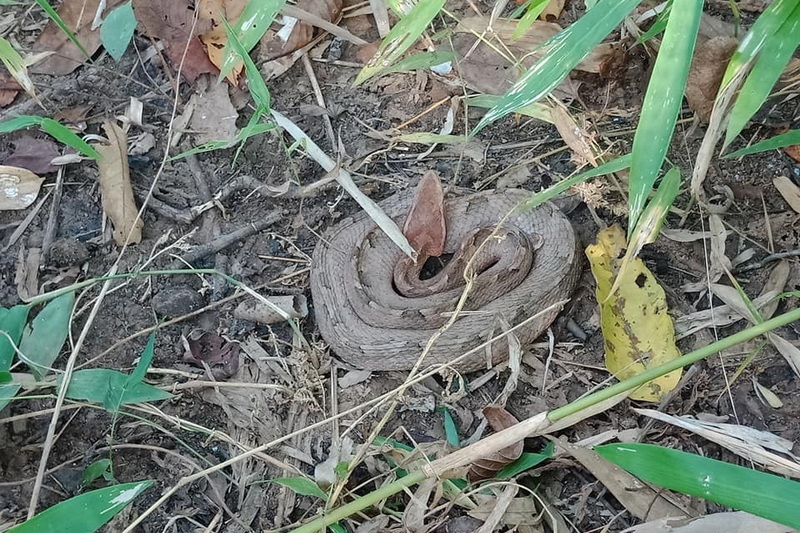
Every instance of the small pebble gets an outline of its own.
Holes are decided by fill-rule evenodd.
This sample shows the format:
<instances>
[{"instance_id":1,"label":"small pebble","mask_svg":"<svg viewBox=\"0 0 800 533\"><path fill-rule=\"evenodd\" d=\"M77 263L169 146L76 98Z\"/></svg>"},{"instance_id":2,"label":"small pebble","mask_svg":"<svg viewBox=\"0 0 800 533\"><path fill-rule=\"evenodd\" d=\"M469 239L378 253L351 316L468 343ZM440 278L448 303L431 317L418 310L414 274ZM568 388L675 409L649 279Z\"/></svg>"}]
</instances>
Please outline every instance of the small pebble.
<instances>
[{"instance_id":1,"label":"small pebble","mask_svg":"<svg viewBox=\"0 0 800 533\"><path fill-rule=\"evenodd\" d=\"M151 303L152 309L158 316L169 317L176 317L183 316L199 309L205 305L205 300L197 291L185 285L177 285L162 290L153 296Z\"/></svg>"}]
</instances>

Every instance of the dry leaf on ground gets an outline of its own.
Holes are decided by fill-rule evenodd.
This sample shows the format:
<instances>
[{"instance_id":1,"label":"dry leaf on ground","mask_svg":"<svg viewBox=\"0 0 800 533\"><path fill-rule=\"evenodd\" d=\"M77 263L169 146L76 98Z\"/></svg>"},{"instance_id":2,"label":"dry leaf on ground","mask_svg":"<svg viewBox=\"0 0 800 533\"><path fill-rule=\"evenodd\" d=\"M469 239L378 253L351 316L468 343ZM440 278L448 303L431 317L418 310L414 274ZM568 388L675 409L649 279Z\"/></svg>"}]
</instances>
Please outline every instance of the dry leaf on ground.
<instances>
[{"instance_id":1,"label":"dry leaf on ground","mask_svg":"<svg viewBox=\"0 0 800 533\"><path fill-rule=\"evenodd\" d=\"M471 482L475 482L494 477L498 472L521 456L523 449L523 442L520 441L500 450L489 457L485 457L474 460L468 472L468 478ZM483 409L483 413L492 429L497 433L520 422L513 415L501 407L489 406Z\"/></svg>"},{"instance_id":2,"label":"dry leaf on ground","mask_svg":"<svg viewBox=\"0 0 800 533\"><path fill-rule=\"evenodd\" d=\"M609 298L609 293L616 278L620 275L619 270L626 245L625 235L621 228L615 225L599 233L596 244L588 246L586 250L597 285L596 298L600 305L601 325L605 342L605 359L607 368L620 380L637 375L649 367L656 366L681 356L676 344L672 318L668 315L665 293L653 275L639 258L631 259L619 280L617 289ZM634 390L629 397L634 399L657 402L677 385L682 371L677 370L656 379Z\"/></svg>"},{"instance_id":3,"label":"dry leaf on ground","mask_svg":"<svg viewBox=\"0 0 800 533\"><path fill-rule=\"evenodd\" d=\"M738 39L731 37L714 37L698 45L693 58L687 80L687 84L685 92L688 104L703 122L709 122L716 95L729 60L738 45Z\"/></svg>"},{"instance_id":4,"label":"dry leaf on ground","mask_svg":"<svg viewBox=\"0 0 800 533\"><path fill-rule=\"evenodd\" d=\"M167 2L160 0L133 0L133 9L141 31L152 38L160 40L164 43L165 52L176 71L180 65L186 48L186 55L181 68L181 74L191 82L203 73L217 73L218 71L209 58L198 36L211 29L211 23L207 20L198 19L194 24L194 10L186 0L175 0Z\"/></svg>"},{"instance_id":5,"label":"dry leaf on ground","mask_svg":"<svg viewBox=\"0 0 800 533\"><path fill-rule=\"evenodd\" d=\"M443 252L446 239L446 226L444 210L444 194L439 176L434 171L429 171L422 178L417 188L416 194L403 228L403 233L420 257L439 257Z\"/></svg>"},{"instance_id":6,"label":"dry leaf on ground","mask_svg":"<svg viewBox=\"0 0 800 533\"><path fill-rule=\"evenodd\" d=\"M14 149L11 155L5 159L4 164L8 166L13 166L27 169L37 174L43 174L56 171L58 167L51 164L52 160L60 155L57 145L52 140L46 139L39 139L29 136L25 136L13 141Z\"/></svg>"},{"instance_id":7,"label":"dry leaf on ground","mask_svg":"<svg viewBox=\"0 0 800 533\"><path fill-rule=\"evenodd\" d=\"M556 127L561 137L567 145L573 152L573 159L580 168L588 163L593 167L597 166L596 154L599 150L593 141L592 137L583 127L579 126L563 105L554 105L551 109L553 123Z\"/></svg>"},{"instance_id":8,"label":"dry leaf on ground","mask_svg":"<svg viewBox=\"0 0 800 533\"><path fill-rule=\"evenodd\" d=\"M94 147L101 157L98 161L101 198L104 212L111 219L113 226L113 237L118 246L122 246L126 243L140 243L142 236L143 220L138 217L138 209L136 205L130 180L127 152L127 134L117 124L111 121L106 121L102 127L108 136L109 144L95 144Z\"/></svg>"},{"instance_id":9,"label":"dry leaf on ground","mask_svg":"<svg viewBox=\"0 0 800 533\"><path fill-rule=\"evenodd\" d=\"M71 73L87 59L81 51L51 19L33 46L33 50L39 52L53 52L53 54L29 68L30 72L38 74L63 75ZM101 0L65 0L59 7L57 12L68 28L74 32L75 36L89 55L93 54L101 47L100 29L92 29L92 23ZM121 4L124 0L106 0L106 13Z\"/></svg>"},{"instance_id":10,"label":"dry leaf on ground","mask_svg":"<svg viewBox=\"0 0 800 533\"><path fill-rule=\"evenodd\" d=\"M218 83L209 77L204 84L202 79L197 81L198 85L206 85L191 97L194 102L194 111L189 122L189 128L198 133L194 133L194 144L198 146L215 141L230 142L235 140L239 131L236 124L239 115L230 100L228 84Z\"/></svg>"},{"instance_id":11,"label":"dry leaf on ground","mask_svg":"<svg viewBox=\"0 0 800 533\"><path fill-rule=\"evenodd\" d=\"M193 330L186 336L181 336L181 341L184 347L183 361L191 363L201 368L210 368L212 375L215 379L226 379L234 375L239 370L240 362L240 349L238 343L228 341L215 333L199 330Z\"/></svg>"},{"instance_id":12,"label":"dry leaf on ground","mask_svg":"<svg viewBox=\"0 0 800 533\"><path fill-rule=\"evenodd\" d=\"M723 512L704 516L692 519L678 518L665 518L637 525L623 531L622 533L755 533L793 533L795 529L743 512Z\"/></svg>"},{"instance_id":13,"label":"dry leaf on ground","mask_svg":"<svg viewBox=\"0 0 800 533\"><path fill-rule=\"evenodd\" d=\"M549 0L546 5L539 17L542 20L548 21L552 21L556 20L560 17L563 10L565 4L565 0Z\"/></svg>"},{"instance_id":14,"label":"dry leaf on ground","mask_svg":"<svg viewBox=\"0 0 800 533\"><path fill-rule=\"evenodd\" d=\"M45 179L24 168L4 165L0 167L0 211L9 210L21 210L26 208L34 202L39 192L42 183Z\"/></svg>"},{"instance_id":15,"label":"dry leaf on ground","mask_svg":"<svg viewBox=\"0 0 800 533\"><path fill-rule=\"evenodd\" d=\"M18 82L8 73L4 66L0 65L0 108L11 104L22 89Z\"/></svg>"},{"instance_id":16,"label":"dry leaf on ground","mask_svg":"<svg viewBox=\"0 0 800 533\"><path fill-rule=\"evenodd\" d=\"M205 45L207 54L211 62L220 70L225 58L224 50L227 43L227 33L223 23L223 18L231 23L238 19L247 3L245 0L200 0L197 6L199 18L208 21L211 25L211 29L199 35L200 41ZM240 60L227 75L228 80L233 86L238 85L238 81L245 64Z\"/></svg>"},{"instance_id":17,"label":"dry leaf on ground","mask_svg":"<svg viewBox=\"0 0 800 533\"><path fill-rule=\"evenodd\" d=\"M261 41L259 49L260 58L264 61L268 61L285 56L307 45L312 39L314 35L314 27L308 23L291 16L283 15L265 34ZM342 10L342 0L297 0L295 7L328 22L334 23L340 18Z\"/></svg>"},{"instance_id":18,"label":"dry leaf on ground","mask_svg":"<svg viewBox=\"0 0 800 533\"><path fill-rule=\"evenodd\" d=\"M781 195L795 212L800 213L800 188L789 178L785 176L781 176L774 178L773 183L774 185Z\"/></svg>"}]
</instances>

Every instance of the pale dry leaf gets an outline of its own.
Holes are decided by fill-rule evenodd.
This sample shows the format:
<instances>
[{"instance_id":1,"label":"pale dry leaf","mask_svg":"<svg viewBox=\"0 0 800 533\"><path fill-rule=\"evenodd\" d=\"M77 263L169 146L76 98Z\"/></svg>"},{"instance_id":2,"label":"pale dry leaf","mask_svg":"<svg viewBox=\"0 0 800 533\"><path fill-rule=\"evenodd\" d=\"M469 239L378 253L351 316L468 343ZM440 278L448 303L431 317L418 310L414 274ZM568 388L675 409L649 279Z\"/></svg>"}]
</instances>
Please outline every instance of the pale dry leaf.
<instances>
[{"instance_id":1,"label":"pale dry leaf","mask_svg":"<svg viewBox=\"0 0 800 533\"><path fill-rule=\"evenodd\" d=\"M29 170L13 166L0 165L0 211L9 210L20 210L25 209L31 205L36 199L40 190L43 179Z\"/></svg>"},{"instance_id":2,"label":"pale dry leaf","mask_svg":"<svg viewBox=\"0 0 800 533\"><path fill-rule=\"evenodd\" d=\"M410 533L427 533L428 529L425 524L425 518L428 512L434 505L429 503L431 495L439 480L432 478L428 478L419 483L403 513L403 525L406 531Z\"/></svg>"},{"instance_id":3,"label":"pale dry leaf","mask_svg":"<svg viewBox=\"0 0 800 533\"><path fill-rule=\"evenodd\" d=\"M98 162L101 199L104 212L111 220L114 227L113 236L117 245L122 246L126 243L140 243L142 236L143 220L139 218L131 184L127 153L127 136L124 130L113 121L106 121L102 127L108 136L109 144L95 144L94 147L101 156Z\"/></svg>"},{"instance_id":4,"label":"pale dry leaf","mask_svg":"<svg viewBox=\"0 0 800 533\"><path fill-rule=\"evenodd\" d=\"M565 0L549 0L546 5L539 17L542 20L549 21L553 21L559 19L563 10L565 4Z\"/></svg>"},{"instance_id":5,"label":"pale dry leaf","mask_svg":"<svg viewBox=\"0 0 800 533\"><path fill-rule=\"evenodd\" d=\"M680 518L664 518L637 525L623 531L621 533L755 533L791 533L797 530L744 512L723 512L690 519Z\"/></svg>"},{"instance_id":6,"label":"pale dry leaf","mask_svg":"<svg viewBox=\"0 0 800 533\"><path fill-rule=\"evenodd\" d=\"M789 178L785 176L774 177L773 184L784 199L796 213L800 213L800 188Z\"/></svg>"},{"instance_id":7,"label":"pale dry leaf","mask_svg":"<svg viewBox=\"0 0 800 533\"><path fill-rule=\"evenodd\" d=\"M753 382L755 389L760 397L771 407L774 409L778 409L784 406L784 404L777 395L770 389L765 386L760 384L754 377Z\"/></svg>"},{"instance_id":8,"label":"pale dry leaf","mask_svg":"<svg viewBox=\"0 0 800 533\"><path fill-rule=\"evenodd\" d=\"M688 104L703 122L709 121L714 104L714 100L729 60L738 45L738 39L731 37L714 37L698 45L694 55L689 73L685 92Z\"/></svg>"},{"instance_id":9,"label":"pale dry leaf","mask_svg":"<svg viewBox=\"0 0 800 533\"><path fill-rule=\"evenodd\" d=\"M575 121L563 105L556 105L551 108L553 121L562 139L572 151L577 160L578 166L583 166L587 163L594 167L598 166L595 154L597 150L592 141L591 135Z\"/></svg>"},{"instance_id":10,"label":"pale dry leaf","mask_svg":"<svg viewBox=\"0 0 800 533\"><path fill-rule=\"evenodd\" d=\"M769 293L777 295L784 292L791 272L791 265L789 261L785 259L778 262L772 270L760 293L759 297ZM777 309L779 301L776 297L759 309L762 318L766 320L771 318Z\"/></svg>"},{"instance_id":11,"label":"pale dry leaf","mask_svg":"<svg viewBox=\"0 0 800 533\"><path fill-rule=\"evenodd\" d=\"M688 314L677 318L675 322L675 327L678 339L681 339L702 329L710 327L724 327L733 324L743 319L742 315L727 305L722 305ZM756 309L761 309L776 297L776 293L770 292L753 299L753 303Z\"/></svg>"},{"instance_id":12,"label":"pale dry leaf","mask_svg":"<svg viewBox=\"0 0 800 533\"><path fill-rule=\"evenodd\" d=\"M482 457L473 461L468 473L468 478L471 482L475 482L494 477L498 472L521 456L523 449L523 441L518 441L486 457ZM488 406L483 409L483 413L489 424L495 432L499 432L520 422L515 417L503 408L494 406Z\"/></svg>"},{"instance_id":13,"label":"pale dry leaf","mask_svg":"<svg viewBox=\"0 0 800 533\"><path fill-rule=\"evenodd\" d=\"M189 123L189 129L199 132L194 135L194 143L198 146L215 141L228 142L233 142L239 131L236 125L238 114L230 99L228 85L208 79L206 83L206 87L200 90L195 101L195 108Z\"/></svg>"},{"instance_id":14,"label":"pale dry leaf","mask_svg":"<svg viewBox=\"0 0 800 533\"><path fill-rule=\"evenodd\" d=\"M698 231L682 229L662 229L660 233L662 235L666 238L675 242L685 243L697 241L710 238L711 236L709 232L705 231Z\"/></svg>"},{"instance_id":15,"label":"pale dry leaf","mask_svg":"<svg viewBox=\"0 0 800 533\"><path fill-rule=\"evenodd\" d=\"M682 509L670 502L662 491L657 491L616 465L598 455L595 451L570 444L564 437L555 442L557 447L562 447L585 467L632 515L641 520L650 520L665 517L689 517Z\"/></svg>"},{"instance_id":16,"label":"pale dry leaf","mask_svg":"<svg viewBox=\"0 0 800 533\"><path fill-rule=\"evenodd\" d=\"M539 526L541 522L541 514L536 507L536 503L534 499L530 497L518 497L511 500L506 507L502 517L503 524L520 528L527 526ZM469 516L485 521L489 520L497 506L501 504L498 497L484 494L476 494L475 498L478 502L478 508L468 511Z\"/></svg>"},{"instance_id":17,"label":"pale dry leaf","mask_svg":"<svg viewBox=\"0 0 800 533\"><path fill-rule=\"evenodd\" d=\"M689 416L676 417L654 410L633 408L636 413L688 430L731 451L747 460L752 461L776 473L800 479L800 464L792 454L793 442L768 432L742 425L710 422L702 422Z\"/></svg>"},{"instance_id":18,"label":"pale dry leaf","mask_svg":"<svg viewBox=\"0 0 800 533\"><path fill-rule=\"evenodd\" d=\"M517 525L508 521L510 517L509 507L514 500L519 490L519 486L515 484L510 485L506 485L502 490L500 495L488 516L484 520L484 524L475 533L491 533L502 524ZM526 509L525 515L536 515L535 505L532 498L521 498L528 501L530 505L530 510Z\"/></svg>"}]
</instances>

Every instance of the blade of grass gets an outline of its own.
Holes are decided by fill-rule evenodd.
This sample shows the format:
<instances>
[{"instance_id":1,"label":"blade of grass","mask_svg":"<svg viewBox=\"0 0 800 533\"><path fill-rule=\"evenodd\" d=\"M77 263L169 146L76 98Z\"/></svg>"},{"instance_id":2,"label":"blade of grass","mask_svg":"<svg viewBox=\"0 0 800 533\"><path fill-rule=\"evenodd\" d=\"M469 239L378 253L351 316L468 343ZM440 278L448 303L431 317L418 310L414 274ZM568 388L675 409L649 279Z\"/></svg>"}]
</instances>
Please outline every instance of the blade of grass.
<instances>
[{"instance_id":1,"label":"blade of grass","mask_svg":"<svg viewBox=\"0 0 800 533\"><path fill-rule=\"evenodd\" d=\"M230 36L225 48L225 57L220 70L220 80L227 76L237 63L259 42L274 20L277 14L285 4L285 0L266 0L255 2L248 2L237 21L233 26L233 31L240 44L240 48L236 50L231 44ZM241 49L245 50L243 54Z\"/></svg>"},{"instance_id":2,"label":"blade of grass","mask_svg":"<svg viewBox=\"0 0 800 533\"><path fill-rule=\"evenodd\" d=\"M783 72L800 42L800 2L796 2L795 8L773 34L767 35L761 52L742 87L731 111L728 126L723 144L723 150L738 136L747 123L767 99L772 88Z\"/></svg>"},{"instance_id":3,"label":"blade of grass","mask_svg":"<svg viewBox=\"0 0 800 533\"><path fill-rule=\"evenodd\" d=\"M723 156L723 158L731 158L744 156L762 152L800 144L800 129L790 131L755 144L749 147L741 149Z\"/></svg>"},{"instance_id":4,"label":"blade of grass","mask_svg":"<svg viewBox=\"0 0 800 533\"><path fill-rule=\"evenodd\" d=\"M682 101L702 13L703 3L695 0L675 0L667 24L662 42L648 86L633 143L629 189L629 236L637 222L659 173L672 137Z\"/></svg>"},{"instance_id":5,"label":"blade of grass","mask_svg":"<svg viewBox=\"0 0 800 533\"><path fill-rule=\"evenodd\" d=\"M354 86L358 85L383 71L394 63L422 34L428 25L444 6L444 0L421 0L411 9L412 10L395 25L381 43L376 53L359 73L354 82Z\"/></svg>"},{"instance_id":6,"label":"blade of grass","mask_svg":"<svg viewBox=\"0 0 800 533\"><path fill-rule=\"evenodd\" d=\"M66 24L60 16L49 3L48 0L36 0L36 2L45 12L48 16L57 26L70 40L80 51L86 58L87 60L91 60L90 54L87 51L79 41L74 33L68 28Z\"/></svg>"},{"instance_id":7,"label":"blade of grass","mask_svg":"<svg viewBox=\"0 0 800 533\"><path fill-rule=\"evenodd\" d=\"M642 479L671 490L712 501L740 510L795 528L800 528L800 508L797 504L800 499L800 483L777 476L705 457L651 444L634 443L602 445L595 448L598 454Z\"/></svg>"},{"instance_id":8,"label":"blade of grass","mask_svg":"<svg viewBox=\"0 0 800 533\"><path fill-rule=\"evenodd\" d=\"M523 10L525 11L523 16L520 19L512 35L512 39L516 40L524 34L533 24L547 6L550 0L529 0L519 8L512 14L512 18L514 18Z\"/></svg>"},{"instance_id":9,"label":"blade of grass","mask_svg":"<svg viewBox=\"0 0 800 533\"><path fill-rule=\"evenodd\" d=\"M42 105L36 94L35 87L28 74L24 59L11 44L9 41L0 36L0 59L14 79L18 82L29 96L41 106Z\"/></svg>"},{"instance_id":10,"label":"blade of grass","mask_svg":"<svg viewBox=\"0 0 800 533\"><path fill-rule=\"evenodd\" d=\"M599 42L604 39L642 0L601 0L582 17L570 26L554 36L542 45L545 53L511 88L491 110L485 115L472 132L473 136L487 125L522 107L532 104L542 98L555 88L569 73L578 64L584 59Z\"/></svg>"},{"instance_id":11,"label":"blade of grass","mask_svg":"<svg viewBox=\"0 0 800 533\"><path fill-rule=\"evenodd\" d=\"M26 356L24 362L39 380L48 374L64 343L69 333L70 319L75 298L74 292L70 292L54 299L46 305L26 328L19 343L19 351Z\"/></svg>"},{"instance_id":12,"label":"blade of grass","mask_svg":"<svg viewBox=\"0 0 800 533\"><path fill-rule=\"evenodd\" d=\"M71 147L85 156L94 159L99 159L99 155L94 148L93 148L81 138L62 124L50 118L27 115L21 115L0 123L0 133L7 133L35 125L40 127L44 131L59 141Z\"/></svg>"}]
</instances>

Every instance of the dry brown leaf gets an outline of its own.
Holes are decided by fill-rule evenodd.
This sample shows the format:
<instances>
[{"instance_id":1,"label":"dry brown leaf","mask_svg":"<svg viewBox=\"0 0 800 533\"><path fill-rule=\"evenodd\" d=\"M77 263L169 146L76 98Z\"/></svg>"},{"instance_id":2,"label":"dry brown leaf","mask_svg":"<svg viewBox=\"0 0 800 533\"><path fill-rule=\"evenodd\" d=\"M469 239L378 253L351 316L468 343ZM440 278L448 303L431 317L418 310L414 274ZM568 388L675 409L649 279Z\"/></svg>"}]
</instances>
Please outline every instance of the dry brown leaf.
<instances>
[{"instance_id":1,"label":"dry brown leaf","mask_svg":"<svg viewBox=\"0 0 800 533\"><path fill-rule=\"evenodd\" d=\"M797 530L744 512L722 512L699 517L694 519L676 518L664 518L637 525L623 531L620 533L749 533L753 532L764 533L791 533Z\"/></svg>"},{"instance_id":2,"label":"dry brown leaf","mask_svg":"<svg viewBox=\"0 0 800 533\"><path fill-rule=\"evenodd\" d=\"M305 46L312 40L314 33L314 27L307 22L303 22L292 16L283 15L281 24L274 24L266 33L260 43L260 56L264 61L268 61L285 56ZM342 0L297 0L295 7L328 22L335 22L340 18L342 10Z\"/></svg>"},{"instance_id":3,"label":"dry brown leaf","mask_svg":"<svg viewBox=\"0 0 800 533\"><path fill-rule=\"evenodd\" d=\"M0 168L0 211L9 210L21 210L30 206L35 200L39 192L42 183L45 179L24 168L2 165Z\"/></svg>"},{"instance_id":4,"label":"dry brown leaf","mask_svg":"<svg viewBox=\"0 0 800 533\"><path fill-rule=\"evenodd\" d=\"M227 43L227 33L223 23L223 18L231 23L238 19L247 3L245 0L200 0L197 5L198 17L211 23L211 29L198 36L200 40L205 46L210 61L220 70L226 56L224 50ZM231 70L227 76L228 81L234 86L238 85L239 78L244 68L243 61L239 61Z\"/></svg>"},{"instance_id":5,"label":"dry brown leaf","mask_svg":"<svg viewBox=\"0 0 800 533\"><path fill-rule=\"evenodd\" d=\"M715 37L697 45L688 76L685 94L690 108L697 113L698 117L704 122L709 122L715 98L728 62L738 45L738 39L731 37Z\"/></svg>"},{"instance_id":6,"label":"dry brown leaf","mask_svg":"<svg viewBox=\"0 0 800 533\"><path fill-rule=\"evenodd\" d=\"M166 54L173 66L177 71L186 50L186 54L181 67L181 74L191 82L203 73L217 73L218 69L212 64L198 35L211 29L210 21L198 18L195 24L194 17L195 11L187 0L175 0L167 2L160 0L133 0L133 7L140 29L147 35L163 42Z\"/></svg>"},{"instance_id":7,"label":"dry brown leaf","mask_svg":"<svg viewBox=\"0 0 800 533\"><path fill-rule=\"evenodd\" d=\"M426 533L429 529L425 523L425 519L429 511L435 505L429 503L431 494L439 482L437 479L429 478L420 482L410 499L403 513L403 522L404 530L410 533Z\"/></svg>"},{"instance_id":8,"label":"dry brown leaf","mask_svg":"<svg viewBox=\"0 0 800 533\"><path fill-rule=\"evenodd\" d=\"M182 336L181 341L184 347L183 361L191 363L201 368L209 368L214 379L226 379L236 374L240 365L240 349L238 343L229 341L214 333L197 329L190 332L188 336Z\"/></svg>"},{"instance_id":9,"label":"dry brown leaf","mask_svg":"<svg viewBox=\"0 0 800 533\"><path fill-rule=\"evenodd\" d=\"M58 148L55 142L48 138L44 139L39 139L27 135L13 141L14 147L14 152L5 159L4 165L23 168L37 174L43 174L56 171L57 167L51 164L52 160L60 155Z\"/></svg>"},{"instance_id":10,"label":"dry brown leaf","mask_svg":"<svg viewBox=\"0 0 800 533\"><path fill-rule=\"evenodd\" d=\"M106 121L102 127L108 136L109 144L96 144L94 147L101 157L98 161L100 186L102 205L105 213L111 220L114 227L113 236L117 245L122 246L126 243L140 243L142 236L143 221L138 217L138 209L136 205L130 180L127 152L127 134L115 122Z\"/></svg>"},{"instance_id":11,"label":"dry brown leaf","mask_svg":"<svg viewBox=\"0 0 800 533\"><path fill-rule=\"evenodd\" d=\"M487 94L504 94L534 62L542 55L543 51L538 50L543 43L562 29L558 24L540 21L536 21L525 34L518 39L512 37L519 21L501 18L493 21L491 31L487 31L489 17L475 17L462 18L457 27L453 40L454 51L459 59L457 63L459 75L469 87ZM618 56L619 52L612 43L601 43L575 68L584 72L599 73L603 64ZM574 89L567 78L557 89L566 95L571 95ZM503 56L495 50L505 50L513 57ZM483 35L489 44L478 39L477 35Z\"/></svg>"},{"instance_id":12,"label":"dry brown leaf","mask_svg":"<svg viewBox=\"0 0 800 533\"><path fill-rule=\"evenodd\" d=\"M480 458L474 461L471 466L468 473L468 478L471 482L475 482L491 478L503 468L520 457L523 450L523 441L519 441L507 447L502 449L488 457ZM495 432L499 432L520 422L507 411L500 407L488 406L483 409L483 413L489 424Z\"/></svg>"},{"instance_id":13,"label":"dry brown leaf","mask_svg":"<svg viewBox=\"0 0 800 533\"><path fill-rule=\"evenodd\" d=\"M777 263L772 270L759 295L761 297L770 293L775 294L779 294L783 293L788 282L791 271L791 266L789 260L783 259ZM772 318L779 304L779 299L775 299L767 303L759 309L762 318L766 320Z\"/></svg>"},{"instance_id":14,"label":"dry brown leaf","mask_svg":"<svg viewBox=\"0 0 800 533\"><path fill-rule=\"evenodd\" d=\"M795 212L800 213L800 188L789 178L785 176L781 176L774 178L773 183L777 190Z\"/></svg>"},{"instance_id":15,"label":"dry brown leaf","mask_svg":"<svg viewBox=\"0 0 800 533\"><path fill-rule=\"evenodd\" d=\"M598 166L595 154L598 150L592 141L591 135L583 128L579 126L563 105L554 105L551 109L553 122L563 140L572 151L577 160L578 165L582 166L587 163L594 167Z\"/></svg>"},{"instance_id":16,"label":"dry brown leaf","mask_svg":"<svg viewBox=\"0 0 800 533\"><path fill-rule=\"evenodd\" d=\"M528 496L514 498L507 502L501 502L500 499L510 492L505 492L499 497L482 494L478 494L474 497L480 503L476 509L468 511L469 516L488 522L492 518L496 508L500 505L504 505L504 511L498 522L510 526L517 526L521 532L523 527L530 526L537 526L541 527L541 514L536 506L536 500ZM477 531L473 529L469 531Z\"/></svg>"},{"instance_id":17,"label":"dry brown leaf","mask_svg":"<svg viewBox=\"0 0 800 533\"><path fill-rule=\"evenodd\" d=\"M54 52L50 56L30 67L28 71L38 74L63 75L71 73L87 59L80 50L54 22L50 20L32 48L35 52ZM101 0L64 0L56 11L90 56L96 52L101 45L100 30L90 28ZM106 0L106 14L124 1L122 0Z\"/></svg>"},{"instance_id":18,"label":"dry brown leaf","mask_svg":"<svg viewBox=\"0 0 800 533\"><path fill-rule=\"evenodd\" d=\"M193 137L194 142L197 146L216 141L233 142L239 131L236 125L238 113L231 102L229 92L229 85L222 83L218 83L207 75L197 81L197 91L192 98L195 105L189 124L189 129L196 132Z\"/></svg>"},{"instance_id":19,"label":"dry brown leaf","mask_svg":"<svg viewBox=\"0 0 800 533\"><path fill-rule=\"evenodd\" d=\"M403 228L403 233L420 257L426 256L437 257L443 254L446 237L446 227L444 209L444 194L440 178L434 171L428 171L422 178L417 188L416 194Z\"/></svg>"},{"instance_id":20,"label":"dry brown leaf","mask_svg":"<svg viewBox=\"0 0 800 533\"><path fill-rule=\"evenodd\" d=\"M12 103L17 95L22 89L18 82L14 79L3 65L0 65L0 108L8 105Z\"/></svg>"}]
</instances>

